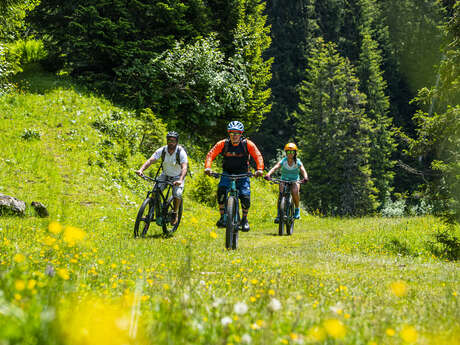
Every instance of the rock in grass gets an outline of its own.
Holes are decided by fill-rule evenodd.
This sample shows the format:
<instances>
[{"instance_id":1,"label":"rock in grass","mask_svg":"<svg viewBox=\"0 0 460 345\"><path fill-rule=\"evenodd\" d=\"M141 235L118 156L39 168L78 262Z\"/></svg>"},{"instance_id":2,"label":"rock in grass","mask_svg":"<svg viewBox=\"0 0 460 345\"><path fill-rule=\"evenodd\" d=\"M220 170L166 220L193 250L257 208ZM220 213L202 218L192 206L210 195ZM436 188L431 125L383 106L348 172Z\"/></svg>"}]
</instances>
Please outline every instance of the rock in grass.
<instances>
[{"instance_id":1,"label":"rock in grass","mask_svg":"<svg viewBox=\"0 0 460 345\"><path fill-rule=\"evenodd\" d=\"M33 201L31 204L31 205L39 216L40 217L44 218L49 216L49 213L46 207L46 206L39 202Z\"/></svg>"},{"instance_id":2,"label":"rock in grass","mask_svg":"<svg viewBox=\"0 0 460 345\"><path fill-rule=\"evenodd\" d=\"M10 196L6 195L0 193L0 215L8 215L12 214L15 215L24 216L26 206L25 202Z\"/></svg>"}]
</instances>

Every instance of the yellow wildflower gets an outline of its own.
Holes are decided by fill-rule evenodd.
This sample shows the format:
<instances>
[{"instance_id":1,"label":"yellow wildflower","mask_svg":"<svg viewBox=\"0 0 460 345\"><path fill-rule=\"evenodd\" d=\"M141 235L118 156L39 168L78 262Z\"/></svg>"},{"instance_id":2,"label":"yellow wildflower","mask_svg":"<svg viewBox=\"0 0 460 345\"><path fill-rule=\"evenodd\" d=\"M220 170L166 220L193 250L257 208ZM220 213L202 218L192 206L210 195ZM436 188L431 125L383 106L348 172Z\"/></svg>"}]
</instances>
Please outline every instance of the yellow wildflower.
<instances>
[{"instance_id":1,"label":"yellow wildflower","mask_svg":"<svg viewBox=\"0 0 460 345\"><path fill-rule=\"evenodd\" d=\"M37 280L32 279L30 280L29 280L27 284L27 288L30 290L34 289L34 286L35 288L37 282L35 281Z\"/></svg>"},{"instance_id":2,"label":"yellow wildflower","mask_svg":"<svg viewBox=\"0 0 460 345\"><path fill-rule=\"evenodd\" d=\"M55 234L59 234L62 230L62 225L59 223L55 221L53 221L48 225L48 229L51 233Z\"/></svg>"},{"instance_id":3,"label":"yellow wildflower","mask_svg":"<svg viewBox=\"0 0 460 345\"><path fill-rule=\"evenodd\" d=\"M77 243L83 240L86 235L86 233L82 230L78 228L71 226L66 226L64 230L64 235L63 239L69 246L73 246Z\"/></svg>"},{"instance_id":4,"label":"yellow wildflower","mask_svg":"<svg viewBox=\"0 0 460 345\"><path fill-rule=\"evenodd\" d=\"M415 327L407 325L405 326L404 326L400 333L400 337L402 338L404 342L409 343L414 343L417 341L418 335L416 330Z\"/></svg>"},{"instance_id":5,"label":"yellow wildflower","mask_svg":"<svg viewBox=\"0 0 460 345\"><path fill-rule=\"evenodd\" d=\"M391 282L390 288L391 292L396 296L398 297L402 297L406 295L407 293L408 288L407 284L403 281L399 280L401 281L396 281L392 283Z\"/></svg>"},{"instance_id":6,"label":"yellow wildflower","mask_svg":"<svg viewBox=\"0 0 460 345\"><path fill-rule=\"evenodd\" d=\"M46 236L42 241L43 244L48 246L52 246L55 243L56 239L50 236Z\"/></svg>"},{"instance_id":7,"label":"yellow wildflower","mask_svg":"<svg viewBox=\"0 0 460 345\"><path fill-rule=\"evenodd\" d=\"M20 263L24 262L26 258L24 258L26 257L22 254L19 253L15 255L13 259L15 263Z\"/></svg>"},{"instance_id":8,"label":"yellow wildflower","mask_svg":"<svg viewBox=\"0 0 460 345\"><path fill-rule=\"evenodd\" d=\"M58 269L57 270L57 274L60 278L64 280L68 280L70 278L68 270L65 268L60 268Z\"/></svg>"},{"instance_id":9,"label":"yellow wildflower","mask_svg":"<svg viewBox=\"0 0 460 345\"><path fill-rule=\"evenodd\" d=\"M326 333L323 328L322 328L318 326L314 326L310 328L307 333L307 339L311 342L319 342L325 340L326 336Z\"/></svg>"},{"instance_id":10,"label":"yellow wildflower","mask_svg":"<svg viewBox=\"0 0 460 345\"><path fill-rule=\"evenodd\" d=\"M388 328L385 333L389 336L394 336L395 334L396 333L394 329L390 328Z\"/></svg>"},{"instance_id":11,"label":"yellow wildflower","mask_svg":"<svg viewBox=\"0 0 460 345\"><path fill-rule=\"evenodd\" d=\"M214 239L216 239L218 237L217 233L216 233L213 231L210 232L210 237Z\"/></svg>"},{"instance_id":12,"label":"yellow wildflower","mask_svg":"<svg viewBox=\"0 0 460 345\"><path fill-rule=\"evenodd\" d=\"M16 280L15 283L15 288L17 291L21 291L25 289L26 285L26 283L22 280Z\"/></svg>"},{"instance_id":13,"label":"yellow wildflower","mask_svg":"<svg viewBox=\"0 0 460 345\"><path fill-rule=\"evenodd\" d=\"M331 337L336 338L343 338L346 334L346 329L342 322L340 320L334 319L331 319L324 321L323 325L326 331Z\"/></svg>"}]
</instances>

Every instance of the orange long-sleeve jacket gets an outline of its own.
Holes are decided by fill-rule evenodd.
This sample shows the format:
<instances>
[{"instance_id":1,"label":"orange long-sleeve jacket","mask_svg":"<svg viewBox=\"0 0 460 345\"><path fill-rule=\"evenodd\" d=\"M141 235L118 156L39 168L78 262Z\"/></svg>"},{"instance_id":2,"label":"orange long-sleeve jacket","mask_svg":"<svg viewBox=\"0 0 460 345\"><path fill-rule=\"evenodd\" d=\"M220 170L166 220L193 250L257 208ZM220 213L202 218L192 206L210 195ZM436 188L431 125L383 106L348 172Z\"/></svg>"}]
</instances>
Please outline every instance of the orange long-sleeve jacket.
<instances>
[{"instance_id":1,"label":"orange long-sleeve jacket","mask_svg":"<svg viewBox=\"0 0 460 345\"><path fill-rule=\"evenodd\" d=\"M212 162L218 155L222 153L224 157L223 162L223 170L228 173L235 174L247 172L249 168L249 155L256 161L257 170L264 170L264 165L263 158L260 152L254 143L248 139L241 140L238 145L233 145L229 139L225 139L223 139L216 143L212 149L207 154L205 162L205 168L211 168ZM223 152L225 148L225 142L228 140L227 148L227 152ZM247 150L243 147L246 141Z\"/></svg>"}]
</instances>

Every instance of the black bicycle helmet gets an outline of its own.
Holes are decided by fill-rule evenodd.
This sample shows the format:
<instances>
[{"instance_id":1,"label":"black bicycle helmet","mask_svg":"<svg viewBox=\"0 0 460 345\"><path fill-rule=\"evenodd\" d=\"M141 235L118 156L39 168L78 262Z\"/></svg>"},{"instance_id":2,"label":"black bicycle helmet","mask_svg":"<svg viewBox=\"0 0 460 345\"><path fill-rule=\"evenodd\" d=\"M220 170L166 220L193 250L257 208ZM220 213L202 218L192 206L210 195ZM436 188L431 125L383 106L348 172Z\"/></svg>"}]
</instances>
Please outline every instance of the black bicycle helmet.
<instances>
[{"instance_id":1,"label":"black bicycle helmet","mask_svg":"<svg viewBox=\"0 0 460 345\"><path fill-rule=\"evenodd\" d=\"M169 137L176 138L177 141L179 141L179 135L178 133L174 131L171 131L167 133L166 138L171 138Z\"/></svg>"}]
</instances>

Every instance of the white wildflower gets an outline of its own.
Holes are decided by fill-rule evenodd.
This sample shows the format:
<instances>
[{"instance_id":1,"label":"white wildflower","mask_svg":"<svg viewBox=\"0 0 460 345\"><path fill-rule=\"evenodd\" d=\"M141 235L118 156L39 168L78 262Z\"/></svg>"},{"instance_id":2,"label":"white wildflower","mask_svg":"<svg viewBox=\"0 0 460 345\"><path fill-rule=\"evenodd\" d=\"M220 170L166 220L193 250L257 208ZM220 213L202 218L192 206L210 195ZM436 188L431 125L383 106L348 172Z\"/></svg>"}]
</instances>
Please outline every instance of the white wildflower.
<instances>
[{"instance_id":1,"label":"white wildflower","mask_svg":"<svg viewBox=\"0 0 460 345\"><path fill-rule=\"evenodd\" d=\"M239 315L243 315L244 314L248 311L248 307L246 303L242 302L239 302L234 305L234 312Z\"/></svg>"},{"instance_id":2,"label":"white wildflower","mask_svg":"<svg viewBox=\"0 0 460 345\"><path fill-rule=\"evenodd\" d=\"M246 333L242 336L241 341L243 342L241 343L249 344L251 343L252 339L250 335Z\"/></svg>"},{"instance_id":3,"label":"white wildflower","mask_svg":"<svg viewBox=\"0 0 460 345\"><path fill-rule=\"evenodd\" d=\"M212 307L217 308L223 303L225 302L225 299L223 298L216 298L212 304Z\"/></svg>"},{"instance_id":4,"label":"white wildflower","mask_svg":"<svg viewBox=\"0 0 460 345\"><path fill-rule=\"evenodd\" d=\"M222 326L226 327L228 325L232 323L232 318L228 316L227 316L223 318L222 317L221 322Z\"/></svg>"},{"instance_id":5,"label":"white wildflower","mask_svg":"<svg viewBox=\"0 0 460 345\"><path fill-rule=\"evenodd\" d=\"M268 306L271 311L277 311L281 309L281 303L278 299L274 298L273 297L268 305Z\"/></svg>"}]
</instances>

